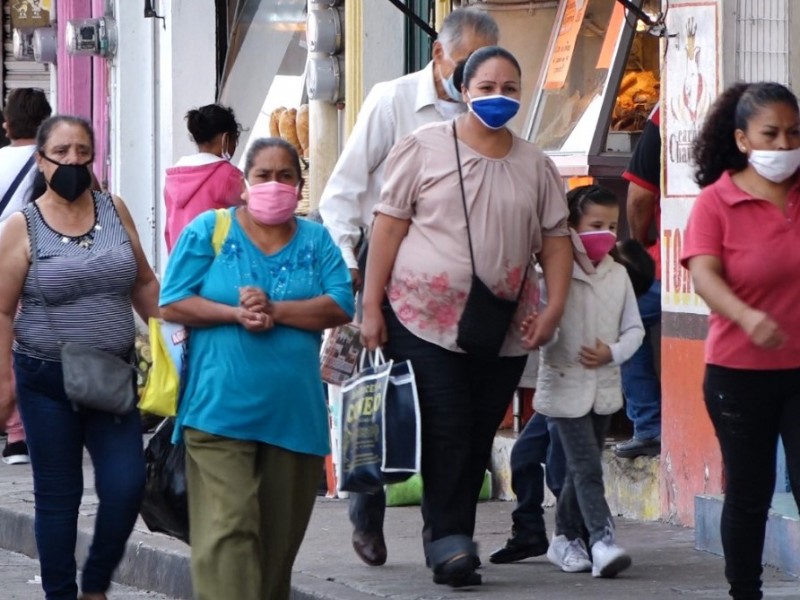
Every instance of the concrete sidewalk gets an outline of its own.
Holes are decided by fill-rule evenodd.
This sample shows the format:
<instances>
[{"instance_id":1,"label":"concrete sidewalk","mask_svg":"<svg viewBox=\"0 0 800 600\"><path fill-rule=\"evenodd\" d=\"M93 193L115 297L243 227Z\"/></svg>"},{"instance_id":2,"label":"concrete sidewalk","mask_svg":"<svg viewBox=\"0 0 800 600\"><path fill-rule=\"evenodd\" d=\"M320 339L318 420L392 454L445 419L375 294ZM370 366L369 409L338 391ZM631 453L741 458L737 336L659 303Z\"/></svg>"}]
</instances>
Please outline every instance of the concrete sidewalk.
<instances>
[{"instance_id":1,"label":"concrete sidewalk","mask_svg":"<svg viewBox=\"0 0 800 600\"><path fill-rule=\"evenodd\" d=\"M658 523L618 522L618 539L633 555L634 566L615 580L597 580L586 574L563 574L541 557L513 565L493 565L488 562L489 552L503 543L509 532L512 502L489 502L479 505L477 536L484 565L481 570L484 586L455 590L432 584L430 571L424 567L420 539L421 521L417 507L387 508L386 529L390 557L385 567L373 568L362 564L352 551L346 501L319 499L295 567L293 600L375 600L379 598L397 600L427 600L462 597L506 600L655 599L727 599L722 559L693 549L693 531ZM182 599L192 598L188 564L189 548L182 543L148 531L140 521L129 543L129 549L114 579L120 583ZM0 547L35 557L33 526L33 488L29 466L0 466ZM87 458L85 465L86 490L81 510L78 555L81 561L89 544L97 502L92 486L93 474ZM800 598L800 581L769 569L765 572L765 598ZM547 510L548 526L552 529L552 510Z\"/></svg>"}]
</instances>

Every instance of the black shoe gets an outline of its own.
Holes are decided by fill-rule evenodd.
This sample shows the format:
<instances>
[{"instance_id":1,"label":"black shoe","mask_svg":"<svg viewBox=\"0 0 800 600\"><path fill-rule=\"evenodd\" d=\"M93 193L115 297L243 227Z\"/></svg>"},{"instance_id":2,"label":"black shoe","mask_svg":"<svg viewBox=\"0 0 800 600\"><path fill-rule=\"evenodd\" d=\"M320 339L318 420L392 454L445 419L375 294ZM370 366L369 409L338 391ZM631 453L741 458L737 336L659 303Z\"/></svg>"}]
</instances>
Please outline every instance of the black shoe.
<instances>
[{"instance_id":1,"label":"black shoe","mask_svg":"<svg viewBox=\"0 0 800 600\"><path fill-rule=\"evenodd\" d=\"M453 588L482 585L482 576L474 571L475 557L467 554L463 554L447 561L434 569L433 580L435 584L446 584Z\"/></svg>"},{"instance_id":2,"label":"black shoe","mask_svg":"<svg viewBox=\"0 0 800 600\"><path fill-rule=\"evenodd\" d=\"M518 561L533 557L544 555L549 548L549 544L545 536L525 539L515 537L509 538L504 546L492 552L489 559L491 563L498 564L504 564Z\"/></svg>"},{"instance_id":3,"label":"black shoe","mask_svg":"<svg viewBox=\"0 0 800 600\"><path fill-rule=\"evenodd\" d=\"M25 441L19 441L12 443L7 443L2 453L2 459L4 463L9 465L22 464L26 464L30 463L30 459L27 445Z\"/></svg>"},{"instance_id":4,"label":"black shoe","mask_svg":"<svg viewBox=\"0 0 800 600\"><path fill-rule=\"evenodd\" d=\"M635 437L627 441L617 444L614 448L614 452L617 457L631 459L641 456L649 456L651 457L660 455L661 451L661 442L660 437L648 439L639 439Z\"/></svg>"},{"instance_id":5,"label":"black shoe","mask_svg":"<svg viewBox=\"0 0 800 600\"><path fill-rule=\"evenodd\" d=\"M375 533L371 533L355 530L352 535L352 545L358 557L365 563L370 566L381 566L387 561L387 550L382 532Z\"/></svg>"}]
</instances>

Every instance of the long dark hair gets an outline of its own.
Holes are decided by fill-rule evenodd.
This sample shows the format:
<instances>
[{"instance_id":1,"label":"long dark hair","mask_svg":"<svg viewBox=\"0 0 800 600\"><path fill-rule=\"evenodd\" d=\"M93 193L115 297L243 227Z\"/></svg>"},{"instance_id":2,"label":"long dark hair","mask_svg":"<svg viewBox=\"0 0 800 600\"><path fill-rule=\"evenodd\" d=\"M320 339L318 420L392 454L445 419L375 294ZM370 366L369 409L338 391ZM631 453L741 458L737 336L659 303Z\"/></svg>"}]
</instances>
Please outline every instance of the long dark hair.
<instances>
[{"instance_id":1,"label":"long dark hair","mask_svg":"<svg viewBox=\"0 0 800 600\"><path fill-rule=\"evenodd\" d=\"M747 157L738 147L735 140L735 131L739 129L745 131L751 118L765 106L777 103L786 104L798 112L798 102L796 96L787 88L779 83L770 82L748 83L737 83L725 90L714 103L693 146L693 152L696 165L695 180L701 188L714 184L726 170L742 171L748 164Z\"/></svg>"},{"instance_id":2,"label":"long dark hair","mask_svg":"<svg viewBox=\"0 0 800 600\"><path fill-rule=\"evenodd\" d=\"M478 68L487 61L493 58L503 58L512 64L520 77L522 72L519 63L512 53L502 47L496 46L487 46L474 51L466 60L462 69L457 65L459 72L454 78L454 82L460 78L464 87L468 87L471 81L475 76Z\"/></svg>"}]
</instances>

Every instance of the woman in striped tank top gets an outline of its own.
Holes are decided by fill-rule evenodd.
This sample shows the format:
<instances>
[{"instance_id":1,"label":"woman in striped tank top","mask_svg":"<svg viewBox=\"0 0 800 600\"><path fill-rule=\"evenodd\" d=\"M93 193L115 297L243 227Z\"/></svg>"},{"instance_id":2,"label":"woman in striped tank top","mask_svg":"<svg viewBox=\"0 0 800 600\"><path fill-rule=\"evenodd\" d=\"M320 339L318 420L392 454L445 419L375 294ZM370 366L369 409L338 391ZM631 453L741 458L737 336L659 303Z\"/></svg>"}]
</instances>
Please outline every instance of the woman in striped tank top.
<instances>
[{"instance_id":1,"label":"woman in striped tank top","mask_svg":"<svg viewBox=\"0 0 800 600\"><path fill-rule=\"evenodd\" d=\"M123 201L107 193L90 191L94 136L90 125L81 118L58 115L45 121L38 130L36 162L48 186L43 195L9 218L0 236L0 379L0 421L17 401L27 433L35 486L35 532L41 567L42 585L47 599L71 600L78 597L74 556L79 508L83 491L83 447L87 448L92 459L99 502L94 537L82 574L82 600L103 600L135 522L143 491L145 470L138 410L122 417L87 409L74 410L64 391L58 342L76 342L128 358L133 346L135 330L133 308L145 320L158 314L159 284L145 258L133 221ZM31 232L36 230L37 277L31 268ZM6 365L13 364L17 390L11 389ZM40 300L40 295L46 299L50 320Z\"/></svg>"}]
</instances>

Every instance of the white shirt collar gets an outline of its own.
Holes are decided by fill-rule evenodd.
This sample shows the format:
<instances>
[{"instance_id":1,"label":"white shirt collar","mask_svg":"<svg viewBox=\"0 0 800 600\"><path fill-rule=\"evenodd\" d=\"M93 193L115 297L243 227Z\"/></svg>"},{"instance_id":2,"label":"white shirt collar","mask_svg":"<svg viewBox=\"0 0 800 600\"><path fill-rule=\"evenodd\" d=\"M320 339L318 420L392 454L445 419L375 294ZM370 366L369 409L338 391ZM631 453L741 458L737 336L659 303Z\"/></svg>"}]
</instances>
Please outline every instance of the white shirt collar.
<instances>
[{"instance_id":1,"label":"white shirt collar","mask_svg":"<svg viewBox=\"0 0 800 600\"><path fill-rule=\"evenodd\" d=\"M415 107L416 112L428 106L433 106L438 98L434 80L433 63L431 60L419 73L419 81L417 91Z\"/></svg>"}]
</instances>

